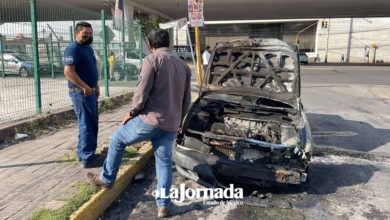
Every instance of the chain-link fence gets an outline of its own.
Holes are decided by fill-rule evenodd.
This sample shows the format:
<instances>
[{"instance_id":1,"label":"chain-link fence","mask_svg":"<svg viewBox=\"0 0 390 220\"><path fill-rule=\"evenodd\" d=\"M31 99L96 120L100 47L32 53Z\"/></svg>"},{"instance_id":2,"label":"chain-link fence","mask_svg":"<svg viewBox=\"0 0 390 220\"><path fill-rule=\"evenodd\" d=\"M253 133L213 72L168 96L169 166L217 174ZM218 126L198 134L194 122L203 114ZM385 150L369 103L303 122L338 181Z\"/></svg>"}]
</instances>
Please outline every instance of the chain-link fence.
<instances>
[{"instance_id":1,"label":"chain-link fence","mask_svg":"<svg viewBox=\"0 0 390 220\"><path fill-rule=\"evenodd\" d=\"M6 0L0 2L0 124L32 116L38 113L46 113L71 105L68 93L67 81L63 74L63 56L65 48L74 40L74 28L78 21L82 20L91 23L94 31L94 41L92 45L95 53L99 75L99 83L102 95L110 96L128 92L135 86L143 55L142 51L141 32L140 26L135 23L124 23L117 29L113 29L111 18L107 19L103 9L101 13L80 8L74 5L66 4L59 0ZM108 62L104 62L112 52L116 58L110 69ZM106 25L105 30L102 24Z\"/></svg>"}]
</instances>

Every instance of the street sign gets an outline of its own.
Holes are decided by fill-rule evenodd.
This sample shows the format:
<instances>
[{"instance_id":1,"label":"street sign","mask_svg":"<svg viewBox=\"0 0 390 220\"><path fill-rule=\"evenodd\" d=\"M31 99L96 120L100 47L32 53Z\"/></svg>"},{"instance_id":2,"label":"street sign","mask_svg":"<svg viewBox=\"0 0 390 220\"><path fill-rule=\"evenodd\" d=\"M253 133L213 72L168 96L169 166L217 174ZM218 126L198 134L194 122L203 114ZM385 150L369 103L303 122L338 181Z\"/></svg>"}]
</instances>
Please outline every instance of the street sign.
<instances>
[{"instance_id":1,"label":"street sign","mask_svg":"<svg viewBox=\"0 0 390 220\"><path fill-rule=\"evenodd\" d=\"M112 41L114 39L115 35L113 31L107 26L106 27L106 32L107 36L105 37L108 39L106 39L108 43ZM102 40L104 36L103 35L103 30L99 32L99 36L100 36Z\"/></svg>"},{"instance_id":2,"label":"street sign","mask_svg":"<svg viewBox=\"0 0 390 220\"><path fill-rule=\"evenodd\" d=\"M188 15L191 27L203 27L204 25L203 6L203 0L188 0Z\"/></svg>"}]
</instances>

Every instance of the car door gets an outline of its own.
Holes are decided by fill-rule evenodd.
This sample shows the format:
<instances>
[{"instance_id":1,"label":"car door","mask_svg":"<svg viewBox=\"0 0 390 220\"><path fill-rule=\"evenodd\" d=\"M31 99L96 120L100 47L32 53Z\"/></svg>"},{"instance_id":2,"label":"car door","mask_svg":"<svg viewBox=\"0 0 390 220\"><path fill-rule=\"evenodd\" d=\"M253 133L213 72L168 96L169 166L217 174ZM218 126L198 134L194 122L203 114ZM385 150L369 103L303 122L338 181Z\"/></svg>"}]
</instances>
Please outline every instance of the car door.
<instances>
[{"instance_id":1,"label":"car door","mask_svg":"<svg viewBox=\"0 0 390 220\"><path fill-rule=\"evenodd\" d=\"M3 56L4 60L4 70L6 74L13 74L12 71L14 64L12 60L13 57L12 56L8 54L4 54Z\"/></svg>"},{"instance_id":2,"label":"car door","mask_svg":"<svg viewBox=\"0 0 390 220\"><path fill-rule=\"evenodd\" d=\"M140 63L139 54L138 54L135 52L131 51L126 54L127 55L126 58L126 62L134 65L138 67L140 67Z\"/></svg>"},{"instance_id":3,"label":"car door","mask_svg":"<svg viewBox=\"0 0 390 220\"><path fill-rule=\"evenodd\" d=\"M5 73L5 63L3 59L4 58L4 54L3 56L0 56L0 72L2 76L4 70Z\"/></svg>"},{"instance_id":4,"label":"car door","mask_svg":"<svg viewBox=\"0 0 390 220\"><path fill-rule=\"evenodd\" d=\"M7 63L5 66L7 67L7 70L9 74L19 74L19 62L14 56L10 55L8 55L6 59Z\"/></svg>"}]
</instances>

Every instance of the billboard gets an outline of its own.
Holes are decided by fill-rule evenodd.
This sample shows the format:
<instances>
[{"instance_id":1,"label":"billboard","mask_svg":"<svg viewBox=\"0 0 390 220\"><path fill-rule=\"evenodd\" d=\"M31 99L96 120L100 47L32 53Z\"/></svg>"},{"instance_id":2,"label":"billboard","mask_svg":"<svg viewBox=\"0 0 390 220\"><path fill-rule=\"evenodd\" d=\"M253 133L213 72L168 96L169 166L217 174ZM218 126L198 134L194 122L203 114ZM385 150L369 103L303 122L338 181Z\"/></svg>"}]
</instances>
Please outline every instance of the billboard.
<instances>
[{"instance_id":1,"label":"billboard","mask_svg":"<svg viewBox=\"0 0 390 220\"><path fill-rule=\"evenodd\" d=\"M189 20L191 27L202 27L204 26L203 7L203 0L188 0L188 14Z\"/></svg>"}]
</instances>

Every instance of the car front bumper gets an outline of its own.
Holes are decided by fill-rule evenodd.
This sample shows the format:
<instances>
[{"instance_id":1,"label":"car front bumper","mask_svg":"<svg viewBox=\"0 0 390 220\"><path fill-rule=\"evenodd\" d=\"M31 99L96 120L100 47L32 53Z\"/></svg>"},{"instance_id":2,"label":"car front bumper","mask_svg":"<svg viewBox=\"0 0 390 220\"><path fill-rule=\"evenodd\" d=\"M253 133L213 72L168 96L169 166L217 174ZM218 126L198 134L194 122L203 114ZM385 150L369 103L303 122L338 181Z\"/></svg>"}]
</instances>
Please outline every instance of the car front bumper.
<instances>
[{"instance_id":1,"label":"car front bumper","mask_svg":"<svg viewBox=\"0 0 390 220\"><path fill-rule=\"evenodd\" d=\"M191 179L203 185L210 187L215 187L219 183L218 179L227 179L230 181L245 183L256 185L264 185L264 183L275 182L279 183L298 184L305 182L307 176L306 172L301 172L286 168L278 168L255 165L246 164L223 158L210 154L204 154L184 147L179 145L175 145L173 151L173 159L176 165L177 171L186 177Z\"/></svg>"}]
</instances>

